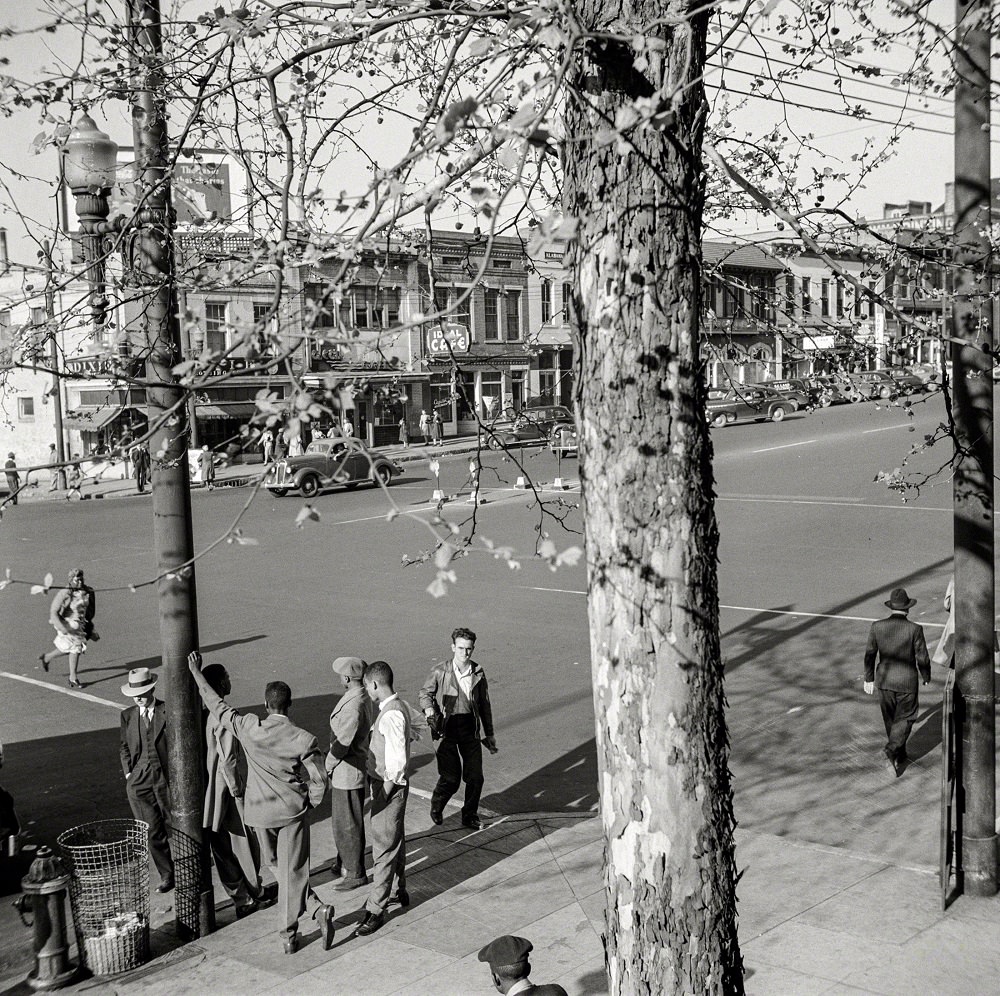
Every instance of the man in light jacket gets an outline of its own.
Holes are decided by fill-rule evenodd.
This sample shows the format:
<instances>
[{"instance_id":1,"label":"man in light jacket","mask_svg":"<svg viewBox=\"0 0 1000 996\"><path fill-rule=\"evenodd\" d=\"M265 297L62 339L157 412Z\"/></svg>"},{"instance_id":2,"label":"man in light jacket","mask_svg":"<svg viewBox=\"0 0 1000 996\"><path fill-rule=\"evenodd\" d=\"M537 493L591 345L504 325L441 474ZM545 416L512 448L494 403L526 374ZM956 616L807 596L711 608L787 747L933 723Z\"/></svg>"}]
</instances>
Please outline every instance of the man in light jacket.
<instances>
[{"instance_id":1,"label":"man in light jacket","mask_svg":"<svg viewBox=\"0 0 1000 996\"><path fill-rule=\"evenodd\" d=\"M457 790L463 778L466 785L465 799L462 811L462 825L475 829L480 827L478 808L484 782L482 744L492 753L497 752L488 684L482 668L472 659L477 634L466 628L456 628L452 634L452 660L438 664L432 670L420 692L419 701L426 716L434 739L441 738L436 752L439 778L432 796L430 816L435 824L442 824L444 807Z\"/></svg>"},{"instance_id":2,"label":"man in light jacket","mask_svg":"<svg viewBox=\"0 0 1000 996\"><path fill-rule=\"evenodd\" d=\"M245 819L256 831L263 855L278 882L278 906L282 916L282 931L285 953L292 954L298 950L298 919L311 907L313 919L318 921L324 950L329 950L334 936L334 908L322 902L309 885L310 841L308 810L321 804L327 785L316 737L290 722L291 689L282 681L269 682L265 690L266 719L260 720L255 714L243 715L225 703L209 684L201 671L202 657L196 650L188 656L189 668L205 705L221 727L233 733L245 750L248 768L245 796Z\"/></svg>"},{"instance_id":3,"label":"man in light jacket","mask_svg":"<svg viewBox=\"0 0 1000 996\"><path fill-rule=\"evenodd\" d=\"M341 876L332 887L339 891L353 890L367 883L364 859L366 845L364 814L369 745L373 715L372 704L365 690L362 679L366 663L358 657L339 657L332 663L333 671L341 678L346 689L330 715L330 749L326 759L326 769L331 783L331 820L333 840L337 853L333 868L336 874L339 865Z\"/></svg>"}]
</instances>

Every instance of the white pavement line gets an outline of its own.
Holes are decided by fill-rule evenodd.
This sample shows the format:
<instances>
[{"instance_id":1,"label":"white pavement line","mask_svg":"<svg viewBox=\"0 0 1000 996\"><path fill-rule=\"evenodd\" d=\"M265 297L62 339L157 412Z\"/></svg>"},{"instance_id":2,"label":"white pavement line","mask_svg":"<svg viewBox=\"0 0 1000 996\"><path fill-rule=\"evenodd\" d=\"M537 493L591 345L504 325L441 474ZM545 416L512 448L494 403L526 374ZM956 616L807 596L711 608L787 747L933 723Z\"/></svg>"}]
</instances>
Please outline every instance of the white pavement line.
<instances>
[{"instance_id":1,"label":"white pavement line","mask_svg":"<svg viewBox=\"0 0 1000 996\"><path fill-rule=\"evenodd\" d=\"M409 872L416 866L430 859L426 855L422 857L410 862L405 863L405 871Z\"/></svg>"},{"instance_id":2,"label":"white pavement line","mask_svg":"<svg viewBox=\"0 0 1000 996\"><path fill-rule=\"evenodd\" d=\"M775 610L765 608L720 604L719 609L797 617L837 619L851 621L872 622L876 621L876 617L859 617L844 615L785 610ZM529 586L531 590L559 593L585 595L587 591L537 587ZM921 622L920 625L927 628L943 628L945 623Z\"/></svg>"},{"instance_id":3,"label":"white pavement line","mask_svg":"<svg viewBox=\"0 0 1000 996\"><path fill-rule=\"evenodd\" d=\"M863 434L867 434L891 430L892 429L907 428L911 427L909 423L902 423L868 430L863 430Z\"/></svg>"},{"instance_id":4,"label":"white pavement line","mask_svg":"<svg viewBox=\"0 0 1000 996\"><path fill-rule=\"evenodd\" d=\"M822 496L802 495L792 496L777 494L743 493L723 493L716 497L726 500L789 500L796 499L817 502L823 502L855 504L862 500L856 496Z\"/></svg>"},{"instance_id":5,"label":"white pavement line","mask_svg":"<svg viewBox=\"0 0 1000 996\"><path fill-rule=\"evenodd\" d=\"M817 441L816 438L802 441L774 446L753 450L752 453L760 453L767 452L809 444Z\"/></svg>"},{"instance_id":6,"label":"white pavement line","mask_svg":"<svg viewBox=\"0 0 1000 996\"><path fill-rule=\"evenodd\" d=\"M717 496L717 501L731 501L751 503L768 503L810 505L864 509L882 509L912 512L932 512L953 514L952 508L942 508L904 504L895 505L842 501L829 501L810 498L775 497L771 498L754 498Z\"/></svg>"},{"instance_id":7,"label":"white pavement line","mask_svg":"<svg viewBox=\"0 0 1000 996\"><path fill-rule=\"evenodd\" d=\"M0 676L38 686L45 689L97 704L109 706L121 712L124 707L123 703L115 702L69 688L63 688L45 681L0 670Z\"/></svg>"}]
</instances>

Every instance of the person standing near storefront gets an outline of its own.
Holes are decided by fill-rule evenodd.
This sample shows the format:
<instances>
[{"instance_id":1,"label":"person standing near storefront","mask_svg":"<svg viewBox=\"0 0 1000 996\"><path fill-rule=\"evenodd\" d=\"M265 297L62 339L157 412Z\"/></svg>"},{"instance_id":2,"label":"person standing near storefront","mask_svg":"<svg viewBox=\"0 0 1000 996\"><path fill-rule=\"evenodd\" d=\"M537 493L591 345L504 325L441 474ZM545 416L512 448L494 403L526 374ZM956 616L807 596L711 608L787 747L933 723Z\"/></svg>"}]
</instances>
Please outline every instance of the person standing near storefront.
<instances>
[{"instance_id":1,"label":"person standing near storefront","mask_svg":"<svg viewBox=\"0 0 1000 996\"><path fill-rule=\"evenodd\" d=\"M20 489L20 478L16 463L15 452L9 452L7 460L5 464L5 472L9 493L9 499L11 505L18 505L18 493Z\"/></svg>"},{"instance_id":2,"label":"person standing near storefront","mask_svg":"<svg viewBox=\"0 0 1000 996\"><path fill-rule=\"evenodd\" d=\"M133 448L131 452L134 477L136 481L137 489L140 494L144 493L150 470L150 457L148 446L144 443L140 443Z\"/></svg>"},{"instance_id":3,"label":"person standing near storefront","mask_svg":"<svg viewBox=\"0 0 1000 996\"><path fill-rule=\"evenodd\" d=\"M262 451L263 463L266 465L271 463L274 456L275 437L273 431L269 428L265 428L260 438L260 446Z\"/></svg>"},{"instance_id":4,"label":"person standing near storefront","mask_svg":"<svg viewBox=\"0 0 1000 996\"><path fill-rule=\"evenodd\" d=\"M60 477L63 473L63 468L58 466L57 444L53 443L49 445L48 462L51 468L51 481L48 490L50 492L58 490L60 482Z\"/></svg>"},{"instance_id":5,"label":"person standing near storefront","mask_svg":"<svg viewBox=\"0 0 1000 996\"><path fill-rule=\"evenodd\" d=\"M437 445L441 445L443 441L443 421L439 410L435 410L432 419L432 441Z\"/></svg>"},{"instance_id":6,"label":"person standing near storefront","mask_svg":"<svg viewBox=\"0 0 1000 996\"><path fill-rule=\"evenodd\" d=\"M426 410L427 409L422 409L418 425L425 447L430 443L430 419Z\"/></svg>"},{"instance_id":7,"label":"person standing near storefront","mask_svg":"<svg viewBox=\"0 0 1000 996\"><path fill-rule=\"evenodd\" d=\"M408 448L409 444L409 431L408 422L405 411L399 422L399 441L403 448Z\"/></svg>"},{"instance_id":8,"label":"person standing near storefront","mask_svg":"<svg viewBox=\"0 0 1000 996\"><path fill-rule=\"evenodd\" d=\"M199 456L199 463L201 471L201 476L206 488L210 489L214 488L215 473L214 454L208 445L204 445Z\"/></svg>"}]
</instances>

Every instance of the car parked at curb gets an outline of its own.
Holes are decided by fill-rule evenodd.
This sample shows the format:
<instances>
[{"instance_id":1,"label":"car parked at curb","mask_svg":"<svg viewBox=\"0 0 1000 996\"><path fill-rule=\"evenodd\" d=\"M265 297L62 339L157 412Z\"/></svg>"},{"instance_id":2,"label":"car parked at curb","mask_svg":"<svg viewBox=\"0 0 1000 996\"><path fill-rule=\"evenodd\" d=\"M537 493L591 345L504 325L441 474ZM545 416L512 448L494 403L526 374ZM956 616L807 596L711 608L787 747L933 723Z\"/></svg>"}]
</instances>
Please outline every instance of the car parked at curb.
<instances>
[{"instance_id":1,"label":"car parked at curb","mask_svg":"<svg viewBox=\"0 0 1000 996\"><path fill-rule=\"evenodd\" d=\"M772 390L788 398L795 406L795 410L806 408L814 404L814 398L813 391L805 381L796 378L762 381L748 386Z\"/></svg>"},{"instance_id":2,"label":"car parked at curb","mask_svg":"<svg viewBox=\"0 0 1000 996\"><path fill-rule=\"evenodd\" d=\"M363 443L355 439L348 444L341 438L312 440L304 454L278 459L265 477L264 486L277 497L284 497L290 490L297 490L304 497L309 498L328 488L342 486L351 491L364 481L389 485L394 477L402 474L402 467L383 455L371 453Z\"/></svg>"},{"instance_id":3,"label":"car parked at curb","mask_svg":"<svg viewBox=\"0 0 1000 996\"><path fill-rule=\"evenodd\" d=\"M871 400L878 399L887 400L904 392L896 381L886 369L862 371L846 374L847 378L853 386L857 394L856 400Z\"/></svg>"},{"instance_id":4,"label":"car parked at curb","mask_svg":"<svg viewBox=\"0 0 1000 996\"><path fill-rule=\"evenodd\" d=\"M930 393L941 390L941 373L940 368L930 364L890 368L890 373L896 378L898 374L907 378L907 382L912 385L914 391L923 391Z\"/></svg>"},{"instance_id":5,"label":"car parked at curb","mask_svg":"<svg viewBox=\"0 0 1000 996\"><path fill-rule=\"evenodd\" d=\"M555 429L564 425L574 426L574 418L572 412L564 406L555 405L522 409L514 419L495 422L489 425L486 443L489 448L495 450L505 447L548 443Z\"/></svg>"},{"instance_id":6,"label":"car parked at curb","mask_svg":"<svg viewBox=\"0 0 1000 996\"><path fill-rule=\"evenodd\" d=\"M560 423L554 427L550 434L549 441L549 448L552 453L564 457L572 453L578 453L578 434L575 425Z\"/></svg>"},{"instance_id":7,"label":"car parked at curb","mask_svg":"<svg viewBox=\"0 0 1000 996\"><path fill-rule=\"evenodd\" d=\"M896 383L901 394L908 395L915 393L921 393L925 391L925 382L910 370L904 367L891 367L886 369L886 371Z\"/></svg>"},{"instance_id":8,"label":"car parked at curb","mask_svg":"<svg viewBox=\"0 0 1000 996\"><path fill-rule=\"evenodd\" d=\"M710 391L707 406L707 417L712 426L721 427L740 420L748 420L781 422L787 415L796 411L792 401L775 391L757 386L745 385L737 385L724 392Z\"/></svg>"}]
</instances>

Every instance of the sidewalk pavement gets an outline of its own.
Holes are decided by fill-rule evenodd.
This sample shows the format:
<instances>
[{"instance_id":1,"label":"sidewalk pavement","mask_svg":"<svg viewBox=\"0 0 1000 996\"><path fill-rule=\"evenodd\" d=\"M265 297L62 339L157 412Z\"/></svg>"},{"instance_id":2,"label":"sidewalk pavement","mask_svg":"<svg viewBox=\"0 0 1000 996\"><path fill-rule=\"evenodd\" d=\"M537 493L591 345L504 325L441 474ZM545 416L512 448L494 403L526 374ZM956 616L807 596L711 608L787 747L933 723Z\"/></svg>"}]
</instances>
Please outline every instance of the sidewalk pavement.
<instances>
[{"instance_id":1,"label":"sidewalk pavement","mask_svg":"<svg viewBox=\"0 0 1000 996\"><path fill-rule=\"evenodd\" d=\"M449 438L441 446L427 446L417 443L405 448L398 445L370 448L370 452L388 457L401 464L429 460L436 456L448 456L476 451L477 445L476 436ZM83 500L129 497L137 497L139 493L133 478L100 478L86 477L83 487ZM221 466L216 469L215 488L246 486L256 482L264 466L259 463ZM30 503L38 501L67 501L67 490L49 491L50 476L29 483L19 494L19 501ZM121 463L107 466L112 473L122 473ZM192 490L205 490L205 484L192 482ZM151 497L151 489L148 484L143 494Z\"/></svg>"},{"instance_id":2,"label":"sidewalk pavement","mask_svg":"<svg viewBox=\"0 0 1000 996\"><path fill-rule=\"evenodd\" d=\"M311 923L300 925L304 945L294 957L283 954L273 907L236 922L230 905L220 910L221 929L114 980L89 979L65 990L72 993L159 994L334 994L338 996L469 996L494 992L487 969L476 958L479 947L505 932L521 935L532 941L532 981L560 983L571 994L606 994L601 933L604 922L601 825L596 818L563 814L530 814L501 818L474 834L456 825L454 816L441 828L430 826L421 804L411 800L415 820L426 827L407 836L409 910L392 907L385 926L367 939L354 934L368 890L337 894L329 886L328 859L313 856L319 896L336 904L337 931L332 950L324 953ZM753 996L920 993L979 996L995 992L1000 970L1000 899L960 899L943 913L934 869L897 867L837 849L741 830L737 832L737 863L745 872L739 884L740 939L746 970L746 991ZM312 837L318 843L330 837L326 826L317 826ZM29 992L18 985L2 993Z\"/></svg>"}]
</instances>

